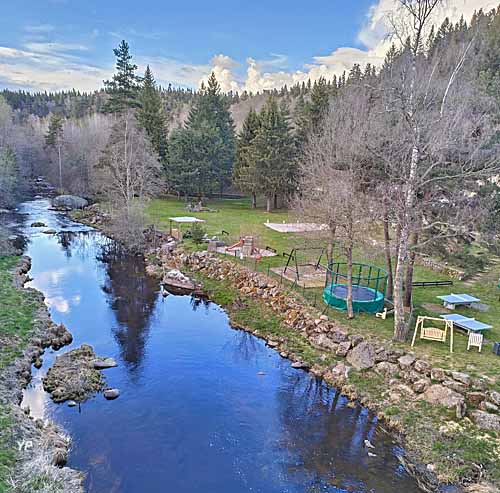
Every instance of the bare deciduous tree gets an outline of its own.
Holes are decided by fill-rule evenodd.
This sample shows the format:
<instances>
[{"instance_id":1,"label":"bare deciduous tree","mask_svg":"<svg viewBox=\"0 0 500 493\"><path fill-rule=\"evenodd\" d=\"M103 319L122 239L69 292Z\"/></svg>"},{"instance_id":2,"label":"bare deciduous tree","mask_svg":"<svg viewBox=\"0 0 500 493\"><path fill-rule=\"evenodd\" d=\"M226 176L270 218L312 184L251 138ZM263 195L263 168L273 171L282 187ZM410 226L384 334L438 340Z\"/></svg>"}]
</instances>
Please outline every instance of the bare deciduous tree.
<instances>
[{"instance_id":1,"label":"bare deciduous tree","mask_svg":"<svg viewBox=\"0 0 500 493\"><path fill-rule=\"evenodd\" d=\"M306 147L301 167L301 195L296 200L295 207L302 216L328 226L330 238L328 253L329 266L332 262L334 244L338 245L347 257L347 306L349 319L354 316L353 310L352 269L354 248L363 242L370 216L369 188L366 179L366 166L368 162L367 148L365 141L371 106L370 99L370 91L354 86L345 89L333 104L324 120L321 133L311 137Z\"/></svg>"},{"instance_id":2,"label":"bare deciduous tree","mask_svg":"<svg viewBox=\"0 0 500 493\"><path fill-rule=\"evenodd\" d=\"M136 199L144 199L152 196L158 189L158 181L161 171L161 167L144 132L138 127L134 116L129 112L118 118L112 129L108 144L105 149L98 167L99 191L111 200L114 204L129 210Z\"/></svg>"},{"instance_id":3,"label":"bare deciduous tree","mask_svg":"<svg viewBox=\"0 0 500 493\"><path fill-rule=\"evenodd\" d=\"M497 152L491 141L494 130L490 115L492 102L479 93L467 75L466 66L473 62L469 59L470 48L475 39L464 39L455 50L437 50L432 57L422 52L422 38L433 11L440 2L436 0L400 0L403 14L394 25L399 38L409 33L409 37L400 53L381 73L378 119L372 122L372 134L366 141L374 156L385 168L385 195L392 211L398 230L396 263L394 277L395 339L404 340L407 334L404 303L404 286L405 272L411 281L413 252L418 243L432 235L455 234L468 226L467 215L473 209L466 209L468 193L473 192L475 180L498 172ZM411 293L411 283L406 287Z\"/></svg>"}]
</instances>

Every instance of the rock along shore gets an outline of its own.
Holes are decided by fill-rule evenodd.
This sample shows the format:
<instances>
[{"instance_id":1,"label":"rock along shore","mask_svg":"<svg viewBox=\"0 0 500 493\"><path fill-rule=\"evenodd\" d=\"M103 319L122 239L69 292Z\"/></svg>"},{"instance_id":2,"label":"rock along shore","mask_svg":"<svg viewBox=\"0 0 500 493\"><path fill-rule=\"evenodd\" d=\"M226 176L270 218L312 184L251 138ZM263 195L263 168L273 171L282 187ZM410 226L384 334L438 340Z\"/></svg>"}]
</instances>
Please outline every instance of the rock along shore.
<instances>
[{"instance_id":1,"label":"rock along shore","mask_svg":"<svg viewBox=\"0 0 500 493\"><path fill-rule=\"evenodd\" d=\"M71 444L71 440L60 427L51 422L33 419L20 405L22 400L22 391L31 381L31 365L41 366L44 350L49 347L56 350L72 342L72 336L64 326L54 324L43 301L43 294L29 287L27 291L37 305L37 309L31 336L23 355L12 365L4 370L0 376L0 399L3 405L9 408L15 436L12 436L12 447L17 450L16 462L12 476L13 492L33 492L31 481L35 478L43 478L50 491L51 485L63 485L65 493L83 493L84 475L80 472L65 466ZM20 290L29 279L27 274L31 267L30 257L22 256L13 274L13 284Z\"/></svg>"},{"instance_id":2,"label":"rock along shore","mask_svg":"<svg viewBox=\"0 0 500 493\"><path fill-rule=\"evenodd\" d=\"M264 340L283 357L291 360L294 367L305 369L340 390L346 397L363 405L372 411L398 435L406 450L406 455L399 457L403 466L417 481L422 490L430 492L445 491L449 492L490 493L498 491L497 486L485 481L483 466L474 463L454 462L453 453L451 459L440 464L427 463L422 458L422 445L429 445L435 440L445 443L453 443L457 434L468 433L480 438L485 437L483 432L497 434L497 439L489 437L493 443L493 455L500 458L500 394L496 385L487 378L475 378L465 373L452 371L437 367L411 353L386 343L365 340L363 336L349 333L346 329L289 294L269 277L206 252L187 253L182 250L169 247L170 243L160 244L166 239L160 234L154 243L161 246L144 251L148 263L147 272L161 280L168 270L174 269L191 274L198 279L211 279L222 285L235 287L240 295L232 305L226 307L230 317L245 304L245 299L251 299L265 306L282 319L283 326L296 334L300 334L327 364L310 363L288 348L288 336L275 336L232 321L233 328L247 331ZM435 407L446 413L441 426L436 427L434 422L420 428L420 437L409 431L408 426L388 413L387 409L399 405L406 412L416 414L413 421L422 419L416 407L419 403ZM96 206L73 218L107 232L109 218ZM451 467L466 467L472 472L461 479L461 485L442 484L441 474ZM352 377L353 373L361 375L361 379L374 380L379 389L375 399Z\"/></svg>"},{"instance_id":3,"label":"rock along shore","mask_svg":"<svg viewBox=\"0 0 500 493\"><path fill-rule=\"evenodd\" d=\"M148 273L161 278L166 269L173 268L199 276L234 286L244 299L248 297L264 305L281 318L285 327L299 334L318 350L321 358L326 360L326 355L333 356L335 363L326 365L311 364L289 349L287 337L277 337L233 323L236 328L248 331L257 337L262 338L283 357L290 359L293 367L305 369L340 390L345 396L367 407L403 439L406 431L400 420L394 419L384 411L393 404L405 401L413 405L423 401L429 405L447 409L447 414L453 414L456 421L446 421L438 431L442 439L453 440L453 424L463 421L465 427L473 424L480 429L496 432L500 431L500 416L498 412L500 401L500 393L491 389L487 378L474 378L467 374L434 367L411 352L366 340L360 334L351 334L343 327L286 292L274 281L263 274L254 272L233 262L205 252L186 253L181 250L163 252L160 247L154 255L149 255ZM419 463L419 454L412 450L409 440L404 440L409 448L406 455L399 458L406 470L415 477L421 489L430 492L441 491L442 486L433 464L423 465ZM374 400L355 383L350 381L350 372L360 373L378 379L383 389L379 400ZM486 493L496 491L495 487L486 485L480 490L475 490L476 485L467 491L482 491ZM482 471L478 471L477 476L467 481L474 483L481 479ZM460 485L453 489L448 485L447 491L463 491ZM231 317L231 307L226 307Z\"/></svg>"}]
</instances>

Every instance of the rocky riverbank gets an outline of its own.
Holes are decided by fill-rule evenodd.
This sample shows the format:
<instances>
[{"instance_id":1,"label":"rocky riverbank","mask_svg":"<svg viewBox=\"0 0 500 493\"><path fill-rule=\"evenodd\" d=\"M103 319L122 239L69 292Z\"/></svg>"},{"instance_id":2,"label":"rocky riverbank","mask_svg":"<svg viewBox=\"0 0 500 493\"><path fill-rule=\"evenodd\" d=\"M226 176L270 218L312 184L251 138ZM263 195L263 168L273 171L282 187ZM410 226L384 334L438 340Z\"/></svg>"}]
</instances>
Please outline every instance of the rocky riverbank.
<instances>
[{"instance_id":1,"label":"rocky riverbank","mask_svg":"<svg viewBox=\"0 0 500 493\"><path fill-rule=\"evenodd\" d=\"M226 308L235 328L246 330L263 339L282 356L291 360L294 367L305 369L339 389L347 396L369 408L395 432L399 433L407 454L400 459L404 467L415 476L424 491L439 491L444 483L456 485L446 491L480 491L484 493L498 491L500 480L497 464L500 459L500 424L498 383L487 377L481 378L443 368L387 341L369 340L330 320L286 291L265 275L255 273L233 262L204 252L190 253L169 247L168 239L160 234L153 243L158 246L147 251L148 273L156 276L161 281L168 270L177 269L204 283L213 300ZM109 218L95 207L76 218L106 231ZM270 324L270 318L278 319L278 324Z\"/></svg>"},{"instance_id":2,"label":"rocky riverbank","mask_svg":"<svg viewBox=\"0 0 500 493\"><path fill-rule=\"evenodd\" d=\"M400 459L405 468L415 476L424 491L439 491L442 482L457 481L456 492L464 485L471 491L498 491L495 485L482 484L481 490L474 490L483 478L495 476L493 469L500 454L500 418L499 414L500 394L490 378L474 378L468 374L439 368L411 353L387 344L383 345L348 331L288 293L266 276L204 252L188 253L178 250L171 253L161 249L147 256L150 260L148 272L161 278L166 269L175 268L189 273L197 279L209 281L215 294L215 301L221 303L217 296L217 290L224 290L225 306L237 328L252 332L255 336L266 339L268 345L293 362L294 367L306 369L339 389L352 400L356 400L370 409L393 430L400 433L408 454ZM248 301L256 302L281 319L281 330L277 332L263 328L255 329L252 323L237 323L238 312ZM484 447L487 452L481 456L486 464L477 464L469 456L469 448ZM439 443L443 453L436 453L434 443ZM233 301L228 303L229 292Z\"/></svg>"},{"instance_id":3,"label":"rocky riverbank","mask_svg":"<svg viewBox=\"0 0 500 493\"><path fill-rule=\"evenodd\" d=\"M43 300L43 294L33 289L29 288L22 291L22 295L29 298L34 307L34 316L31 329L25 340L18 335L6 336L2 342L3 349L11 347L13 351L22 351L22 356L16 359L14 363L3 369L0 376L0 406L5 410L10 432L6 438L8 448L16 451L15 464L9 474L8 487L13 492L54 491L62 491L70 493L83 493L83 475L79 472L64 466L66 462L71 443L70 439L61 428L50 422L33 419L25 409L21 409L22 391L30 381L32 364L41 366L43 353L46 348L58 349L72 341L71 335L64 326L53 324ZM28 279L28 274L31 264L29 257L22 257L12 273L12 282L16 290L21 290Z\"/></svg>"}]
</instances>

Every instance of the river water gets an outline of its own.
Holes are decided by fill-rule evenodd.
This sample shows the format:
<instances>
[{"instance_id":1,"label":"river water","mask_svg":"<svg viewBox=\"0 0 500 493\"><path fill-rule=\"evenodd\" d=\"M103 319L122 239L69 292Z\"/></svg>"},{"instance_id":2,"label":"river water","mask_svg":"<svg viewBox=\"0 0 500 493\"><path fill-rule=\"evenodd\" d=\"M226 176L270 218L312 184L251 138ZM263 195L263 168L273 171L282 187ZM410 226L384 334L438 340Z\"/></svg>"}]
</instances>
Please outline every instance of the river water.
<instances>
[{"instance_id":1,"label":"river water","mask_svg":"<svg viewBox=\"0 0 500 493\"><path fill-rule=\"evenodd\" d=\"M389 435L378 425L375 417L361 406L350 407L346 399L304 371L291 368L290 363L252 335L231 328L226 314L218 305L186 296L161 297L158 283L147 276L141 258L127 254L103 235L50 210L47 200L34 200L20 205L27 241L26 253L32 257L31 285L44 293L54 321L65 324L74 336L73 344L56 353L48 349L41 370L33 369L33 381L25 392L23 405L29 406L34 416L50 418L61 424L74 439L68 465L87 473L86 487L89 492L256 493L352 492L418 492L416 484L399 465L396 455L401 451ZM98 355L115 357L119 366L105 371L109 386L119 388L122 394L116 401L106 401L100 394L81 405L81 409L52 403L42 387L41 379L57 355L83 343L91 344ZM44 228L30 228L33 221L42 221L58 234L43 234ZM372 457L363 443L369 439L374 446Z\"/></svg>"}]
</instances>

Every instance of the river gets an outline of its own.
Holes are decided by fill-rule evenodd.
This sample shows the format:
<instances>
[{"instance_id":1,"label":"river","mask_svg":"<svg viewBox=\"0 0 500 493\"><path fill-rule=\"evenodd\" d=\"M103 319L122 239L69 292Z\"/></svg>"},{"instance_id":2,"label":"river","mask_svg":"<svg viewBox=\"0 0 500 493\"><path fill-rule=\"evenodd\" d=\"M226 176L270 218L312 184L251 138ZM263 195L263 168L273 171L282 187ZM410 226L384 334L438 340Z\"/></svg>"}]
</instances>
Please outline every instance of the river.
<instances>
[{"instance_id":1,"label":"river","mask_svg":"<svg viewBox=\"0 0 500 493\"><path fill-rule=\"evenodd\" d=\"M52 419L63 426L74 440L68 465L87 473L86 488L90 493L149 493L164 492L187 493L264 493L351 492L410 493L419 491L415 482L400 466L396 456L401 450L368 410L358 405L352 407L344 397L304 371L291 368L290 362L250 334L231 328L226 313L215 304L186 296L162 296L157 282L146 275L142 258L128 254L100 233L72 221L62 214L50 210L47 200L33 200L20 205L27 242L26 253L32 258L31 285L44 293L54 322L65 324L74 336L73 344L57 352L47 350L41 370L33 369L33 381L24 393L23 405L30 407L32 415ZM101 394L82 404L81 408L53 404L42 388L41 379L57 355L83 343L91 344L98 355L115 357L119 366L105 371L109 386L119 388L122 394L116 401L106 401ZM58 234L43 234L44 228L30 228L33 221L41 221ZM364 440L370 440L375 449L366 449Z\"/></svg>"}]
</instances>

